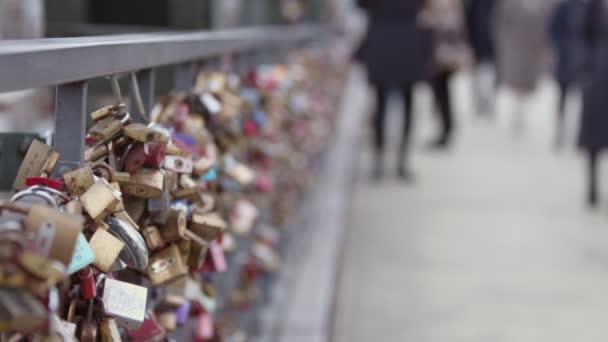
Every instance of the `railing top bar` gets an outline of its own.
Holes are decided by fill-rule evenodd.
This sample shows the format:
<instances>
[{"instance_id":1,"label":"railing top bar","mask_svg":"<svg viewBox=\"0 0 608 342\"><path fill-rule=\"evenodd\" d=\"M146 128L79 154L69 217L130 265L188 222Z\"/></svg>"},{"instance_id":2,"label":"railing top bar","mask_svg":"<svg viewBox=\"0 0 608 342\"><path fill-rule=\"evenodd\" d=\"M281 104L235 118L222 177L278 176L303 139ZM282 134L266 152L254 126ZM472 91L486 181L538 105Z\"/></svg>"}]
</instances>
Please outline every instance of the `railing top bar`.
<instances>
[{"instance_id":1,"label":"railing top bar","mask_svg":"<svg viewBox=\"0 0 608 342\"><path fill-rule=\"evenodd\" d=\"M294 27L260 27L215 31L179 32L165 32L70 38L60 38L25 40L12 40L0 41L0 92L42 87L72 82L107 75L216 56L219 54L265 48L312 39L321 33L320 27L312 25L302 25Z\"/></svg>"}]
</instances>

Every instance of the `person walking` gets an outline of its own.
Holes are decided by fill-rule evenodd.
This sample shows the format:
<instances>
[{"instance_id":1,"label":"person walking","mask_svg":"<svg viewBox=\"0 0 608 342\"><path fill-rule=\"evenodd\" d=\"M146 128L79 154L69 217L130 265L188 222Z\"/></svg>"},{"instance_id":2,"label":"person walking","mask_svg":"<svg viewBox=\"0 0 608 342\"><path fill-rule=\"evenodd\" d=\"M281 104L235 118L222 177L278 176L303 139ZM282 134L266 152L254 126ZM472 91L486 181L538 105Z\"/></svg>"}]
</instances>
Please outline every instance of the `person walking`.
<instances>
[{"instance_id":1,"label":"person walking","mask_svg":"<svg viewBox=\"0 0 608 342\"><path fill-rule=\"evenodd\" d=\"M405 106L403 127L400 145L398 150L397 169L398 176L405 180L412 180L412 175L408 163L409 146L413 123L412 103L413 87L415 83L429 78L431 49L428 31L421 26L418 19L419 13L424 5L424 0L358 0L357 5L367 13L369 20L368 30L357 52L355 57L366 66L369 81L374 89L377 107L373 119L373 129L375 160L373 171L373 177L379 179L383 177L383 168L385 149L385 125L387 96L390 90L398 90L402 97Z\"/></svg>"},{"instance_id":2,"label":"person walking","mask_svg":"<svg viewBox=\"0 0 608 342\"><path fill-rule=\"evenodd\" d=\"M551 18L549 30L551 43L557 58L554 71L555 78L559 87L559 104L557 113L555 143L556 147L561 146L564 140L565 120L565 109L568 92L575 87L580 79L584 63L584 50L582 36L583 23L587 0L563 0L556 7Z\"/></svg>"},{"instance_id":3,"label":"person walking","mask_svg":"<svg viewBox=\"0 0 608 342\"><path fill-rule=\"evenodd\" d=\"M472 72L472 77L473 93L477 115L488 115L492 114L493 98L495 95L495 83L494 79L495 75L494 60L495 56L494 40L492 34L492 21L497 0L465 0L465 13L468 36L473 52L474 58Z\"/></svg>"},{"instance_id":4,"label":"person walking","mask_svg":"<svg viewBox=\"0 0 608 342\"><path fill-rule=\"evenodd\" d=\"M608 116L606 112L608 105L608 98L606 94L608 87L608 3L604 0L590 0L583 22L583 38L585 49L585 74L587 79L583 85L583 106L578 144L586 153L588 166L587 189L587 203L594 208L598 202L598 166L600 154L608 145Z\"/></svg>"},{"instance_id":5,"label":"person walking","mask_svg":"<svg viewBox=\"0 0 608 342\"><path fill-rule=\"evenodd\" d=\"M500 0L496 5L494 23L495 27L497 74L498 84L512 90L515 97L515 103L513 123L516 132L523 129L524 104L530 95L536 88L546 60L547 32L548 17L554 1L550 0Z\"/></svg>"},{"instance_id":6,"label":"person walking","mask_svg":"<svg viewBox=\"0 0 608 342\"><path fill-rule=\"evenodd\" d=\"M431 83L438 109L438 116L441 128L440 133L436 139L430 143L430 147L436 149L443 149L448 147L452 139L454 124L453 103L450 92L450 82L453 74L461 68L470 63L471 59L471 53L466 38L466 32L464 16L464 8L462 0L428 0L421 17L424 25L432 31L433 55L433 71Z\"/></svg>"}]
</instances>

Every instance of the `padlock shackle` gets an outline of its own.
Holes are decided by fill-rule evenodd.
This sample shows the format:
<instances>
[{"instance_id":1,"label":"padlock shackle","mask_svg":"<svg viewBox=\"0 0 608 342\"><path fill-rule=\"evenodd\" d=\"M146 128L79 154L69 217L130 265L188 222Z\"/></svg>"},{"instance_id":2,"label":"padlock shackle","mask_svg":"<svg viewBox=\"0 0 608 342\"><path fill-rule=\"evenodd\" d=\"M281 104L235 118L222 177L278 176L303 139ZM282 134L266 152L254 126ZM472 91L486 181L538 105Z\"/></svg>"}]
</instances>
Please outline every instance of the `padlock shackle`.
<instances>
[{"instance_id":1,"label":"padlock shackle","mask_svg":"<svg viewBox=\"0 0 608 342\"><path fill-rule=\"evenodd\" d=\"M112 182L114 181L114 175L113 177L114 172L112 168L108 165L105 163L97 163L93 165L92 164L91 168L94 172L100 169L102 169L106 171L109 177L111 183Z\"/></svg>"}]
</instances>

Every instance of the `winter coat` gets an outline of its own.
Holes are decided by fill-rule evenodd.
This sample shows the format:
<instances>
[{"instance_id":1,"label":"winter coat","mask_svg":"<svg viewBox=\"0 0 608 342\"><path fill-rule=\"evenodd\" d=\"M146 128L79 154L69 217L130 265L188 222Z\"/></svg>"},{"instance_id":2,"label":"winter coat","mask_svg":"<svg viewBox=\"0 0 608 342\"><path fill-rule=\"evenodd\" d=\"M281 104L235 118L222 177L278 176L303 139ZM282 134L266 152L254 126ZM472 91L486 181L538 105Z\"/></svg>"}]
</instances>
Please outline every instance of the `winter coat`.
<instances>
[{"instance_id":1,"label":"winter coat","mask_svg":"<svg viewBox=\"0 0 608 342\"><path fill-rule=\"evenodd\" d=\"M418 14L423 4L423 0L358 0L357 5L367 12L369 20L369 27L355 57L366 66L369 80L372 84L387 87L398 87L409 86L418 81L429 79L430 74L431 60L431 50L429 34L418 22Z\"/></svg>"},{"instance_id":2,"label":"winter coat","mask_svg":"<svg viewBox=\"0 0 608 342\"><path fill-rule=\"evenodd\" d=\"M472 47L475 58L477 62L489 61L493 61L494 57L494 40L492 34L492 27L491 23L494 16L494 11L496 0L468 0L465 4L467 31L468 29L469 40Z\"/></svg>"},{"instance_id":3,"label":"winter coat","mask_svg":"<svg viewBox=\"0 0 608 342\"><path fill-rule=\"evenodd\" d=\"M549 29L551 42L557 58L554 71L555 77L562 88L565 88L580 78L584 61L584 48L582 32L584 15L585 15L586 4L585 0L564 0L555 9L552 16Z\"/></svg>"},{"instance_id":4,"label":"winter coat","mask_svg":"<svg viewBox=\"0 0 608 342\"><path fill-rule=\"evenodd\" d=\"M462 0L427 0L424 9L419 17L422 25L430 30L432 34L433 57L434 65L434 71L439 72L450 72L455 71L461 67L470 64L472 57L471 51L467 41L467 37L464 13L464 5Z\"/></svg>"},{"instance_id":5,"label":"winter coat","mask_svg":"<svg viewBox=\"0 0 608 342\"><path fill-rule=\"evenodd\" d=\"M543 70L547 47L546 43L548 18L552 7L552 1L544 0L500 0L497 4L494 21L495 29L496 65L499 84L507 86L520 92L530 92L534 90Z\"/></svg>"},{"instance_id":6,"label":"winter coat","mask_svg":"<svg viewBox=\"0 0 608 342\"><path fill-rule=\"evenodd\" d=\"M586 66L590 69L585 71L588 76L583 88L583 107L579 139L579 144L582 148L590 150L608 147L608 98L607 93L608 87L608 5L603 0L590 0L590 4L584 19L583 31L587 61Z\"/></svg>"}]
</instances>

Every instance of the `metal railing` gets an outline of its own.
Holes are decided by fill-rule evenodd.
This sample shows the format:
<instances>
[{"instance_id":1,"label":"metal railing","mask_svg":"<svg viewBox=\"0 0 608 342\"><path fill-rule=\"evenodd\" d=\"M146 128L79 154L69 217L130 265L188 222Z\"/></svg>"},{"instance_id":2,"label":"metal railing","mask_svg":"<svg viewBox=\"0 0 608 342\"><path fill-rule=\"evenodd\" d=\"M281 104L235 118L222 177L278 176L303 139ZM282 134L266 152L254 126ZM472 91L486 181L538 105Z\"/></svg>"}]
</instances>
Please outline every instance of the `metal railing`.
<instances>
[{"instance_id":1,"label":"metal railing","mask_svg":"<svg viewBox=\"0 0 608 342\"><path fill-rule=\"evenodd\" d=\"M251 52L287 48L314 40L320 36L322 30L313 24L291 27L259 27L219 31L179 32L166 32L87 37L0 41L0 92L52 86L56 87L54 148L62 155L55 170L59 175L82 165L84 156L84 144L86 131L87 81L94 78L129 73L135 74L132 90L139 88L145 111L149 112L154 103L155 67L175 64L176 70L175 86L177 90L186 90L191 87L201 62L228 54L238 59L251 57Z\"/></svg>"}]
</instances>

